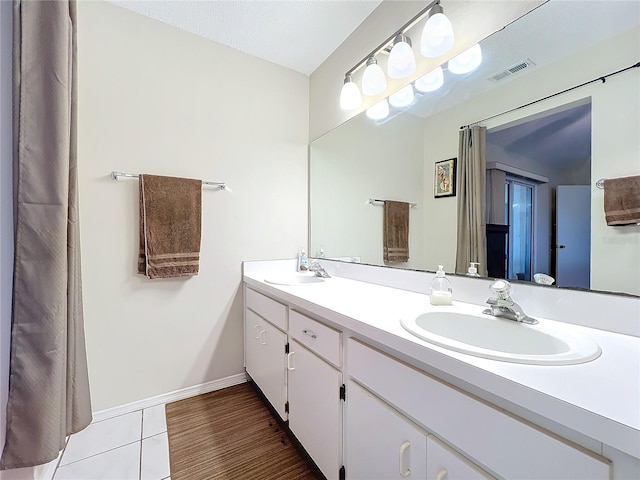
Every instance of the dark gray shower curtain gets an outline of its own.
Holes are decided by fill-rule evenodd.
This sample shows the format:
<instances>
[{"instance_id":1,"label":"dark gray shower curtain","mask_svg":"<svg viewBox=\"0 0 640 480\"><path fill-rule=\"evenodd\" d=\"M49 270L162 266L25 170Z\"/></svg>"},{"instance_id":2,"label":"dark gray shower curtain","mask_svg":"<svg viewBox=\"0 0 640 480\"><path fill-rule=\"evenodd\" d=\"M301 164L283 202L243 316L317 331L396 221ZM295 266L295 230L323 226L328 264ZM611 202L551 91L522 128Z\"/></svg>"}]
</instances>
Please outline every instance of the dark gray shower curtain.
<instances>
[{"instance_id":1,"label":"dark gray shower curtain","mask_svg":"<svg viewBox=\"0 0 640 480\"><path fill-rule=\"evenodd\" d=\"M482 276L487 276L487 266L485 210L486 196L486 127L473 126L463 128L459 133L458 173L457 214L457 230L456 273L463 274L467 272L470 262L479 262L478 273Z\"/></svg>"},{"instance_id":2,"label":"dark gray shower curtain","mask_svg":"<svg viewBox=\"0 0 640 480\"><path fill-rule=\"evenodd\" d=\"M10 370L6 441L0 464L3 469L31 466L54 460L64 445L65 437L86 427L91 422L91 411L84 334L80 266L76 157L76 6L74 1L18 1L14 2L13 110L15 249Z\"/></svg>"}]
</instances>

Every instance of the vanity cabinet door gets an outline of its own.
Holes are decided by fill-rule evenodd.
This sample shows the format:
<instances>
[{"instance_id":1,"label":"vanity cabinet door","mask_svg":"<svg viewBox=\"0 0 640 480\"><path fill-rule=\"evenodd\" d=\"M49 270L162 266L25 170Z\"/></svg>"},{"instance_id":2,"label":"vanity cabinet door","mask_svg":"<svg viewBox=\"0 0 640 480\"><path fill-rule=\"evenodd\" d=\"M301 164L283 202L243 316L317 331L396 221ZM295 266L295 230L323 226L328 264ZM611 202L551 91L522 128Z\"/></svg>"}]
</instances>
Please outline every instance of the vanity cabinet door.
<instances>
[{"instance_id":1,"label":"vanity cabinet door","mask_svg":"<svg viewBox=\"0 0 640 480\"><path fill-rule=\"evenodd\" d=\"M340 388L342 384L342 376L341 372L303 346L291 338L287 363L288 373L289 427L322 472L329 479L337 479L342 465L342 401L340 397Z\"/></svg>"},{"instance_id":2,"label":"vanity cabinet door","mask_svg":"<svg viewBox=\"0 0 640 480\"><path fill-rule=\"evenodd\" d=\"M270 323L249 309L245 309L245 369L283 420L286 420L285 404L286 400L286 386L285 353L286 335Z\"/></svg>"},{"instance_id":3,"label":"vanity cabinet door","mask_svg":"<svg viewBox=\"0 0 640 480\"><path fill-rule=\"evenodd\" d=\"M391 479L427 479L427 437L425 432L353 381L349 381L347 388L346 413L346 425L345 429L346 439L346 478L367 480L374 479L384 480Z\"/></svg>"}]
</instances>

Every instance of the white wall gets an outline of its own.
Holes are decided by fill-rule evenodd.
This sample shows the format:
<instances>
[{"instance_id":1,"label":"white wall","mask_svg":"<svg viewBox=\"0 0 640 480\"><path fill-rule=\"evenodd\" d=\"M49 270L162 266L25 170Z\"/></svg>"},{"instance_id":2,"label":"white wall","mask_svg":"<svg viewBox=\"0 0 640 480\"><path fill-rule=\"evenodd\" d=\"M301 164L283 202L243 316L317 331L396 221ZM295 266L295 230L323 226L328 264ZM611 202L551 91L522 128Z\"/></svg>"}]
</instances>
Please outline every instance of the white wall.
<instances>
[{"instance_id":1,"label":"white wall","mask_svg":"<svg viewBox=\"0 0 640 480\"><path fill-rule=\"evenodd\" d=\"M409 237L409 261L402 263L390 263L389 266L399 266L403 268L423 268L423 228L420 202L423 196L422 174L424 153L421 138L422 120L409 115L401 115L380 125L363 115L353 119L338 129L334 130L312 144L311 151L313 158L310 174L314 189L311 193L310 206L313 223L311 231L311 254L317 256L320 247L324 247L326 257L347 256L359 256L362 263L383 265L383 205L366 203L369 198L403 201L418 204L416 208L410 208Z\"/></svg>"},{"instance_id":2,"label":"white wall","mask_svg":"<svg viewBox=\"0 0 640 480\"><path fill-rule=\"evenodd\" d=\"M501 0L488 2L481 0L449 0L444 4L445 12L453 25L456 38L455 46L447 54L434 59L426 59L419 54L419 40L418 36L426 22L426 18L422 20L411 29L409 36L413 35L413 50L418 60L417 70L413 75L401 80L389 80L387 91L377 96L365 97L361 108L346 112L339 109L339 96L343 83L345 73L422 9L427 6L427 2L407 0L402 1L384 0L361 24L328 58L310 77L310 139L314 140L361 112L378 101L442 64L548 0ZM359 85L362 68L354 74L353 79ZM384 69L386 65L384 56L378 56L379 63Z\"/></svg>"},{"instance_id":3,"label":"white wall","mask_svg":"<svg viewBox=\"0 0 640 480\"><path fill-rule=\"evenodd\" d=\"M595 181L600 178L640 174L640 138L637 133L640 129L640 68L606 80L606 85L598 82L485 122L489 129L566 104L590 97L592 102L592 223L591 288L596 289L640 294L640 227L607 227L604 220L603 205L603 191L595 187ZM425 143L431 146L425 150L425 184L430 185L433 181L433 168L428 167L437 161L457 156L459 127L482 119L631 65L640 57L639 29L635 29L568 59L531 72L521 77L509 81L499 89L480 96L459 106L428 118L425 125ZM446 219L456 218L456 199L434 199L427 195L424 200L425 224L442 224L440 240L429 250L426 259L427 265L455 261L456 224ZM553 82L544 81L549 78L554 78Z\"/></svg>"},{"instance_id":4,"label":"white wall","mask_svg":"<svg viewBox=\"0 0 640 480\"><path fill-rule=\"evenodd\" d=\"M80 202L86 332L93 410L100 410L243 372L241 265L242 260L294 257L307 238L308 77L103 2L79 2L79 154ZM150 280L136 273L138 214L137 181L124 179L116 182L109 178L111 170L190 177L227 182L230 191L203 189L201 274L189 279Z\"/></svg>"},{"instance_id":5,"label":"white wall","mask_svg":"<svg viewBox=\"0 0 640 480\"><path fill-rule=\"evenodd\" d=\"M608 227L606 223L603 210L604 198L604 191L594 187L595 181L602 178L610 178L634 175L640 175L640 114L640 67L631 72L607 80L606 88L602 87L593 93L593 127L591 176L592 180L591 227L591 288L640 294L640 226ZM640 57L640 30L636 30L628 40L627 46L636 63Z\"/></svg>"}]
</instances>

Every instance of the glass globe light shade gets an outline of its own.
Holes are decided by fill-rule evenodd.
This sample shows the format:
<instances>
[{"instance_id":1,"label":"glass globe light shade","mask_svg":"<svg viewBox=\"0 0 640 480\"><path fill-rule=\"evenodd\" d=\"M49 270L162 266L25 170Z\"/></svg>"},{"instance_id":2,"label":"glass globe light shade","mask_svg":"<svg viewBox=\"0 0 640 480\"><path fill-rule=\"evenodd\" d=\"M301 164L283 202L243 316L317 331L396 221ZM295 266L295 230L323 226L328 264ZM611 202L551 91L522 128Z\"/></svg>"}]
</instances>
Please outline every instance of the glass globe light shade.
<instances>
[{"instance_id":1,"label":"glass globe light shade","mask_svg":"<svg viewBox=\"0 0 640 480\"><path fill-rule=\"evenodd\" d=\"M421 38L420 49L421 54L426 57L437 57L444 54L452 48L454 44L454 37L453 28L448 18L444 14L441 5L437 5L432 8L432 13L428 19L424 27Z\"/></svg>"},{"instance_id":2,"label":"glass globe light shade","mask_svg":"<svg viewBox=\"0 0 640 480\"><path fill-rule=\"evenodd\" d=\"M381 101L366 110L366 116L373 120L380 120L384 119L388 116L389 112L389 105L386 98Z\"/></svg>"},{"instance_id":3,"label":"glass globe light shade","mask_svg":"<svg viewBox=\"0 0 640 480\"><path fill-rule=\"evenodd\" d=\"M392 106L397 107L405 107L409 105L413 102L414 98L414 92L411 83L393 94L389 98L389 102Z\"/></svg>"},{"instance_id":4,"label":"glass globe light shade","mask_svg":"<svg viewBox=\"0 0 640 480\"><path fill-rule=\"evenodd\" d=\"M416 71L416 63L415 56L412 49L410 39L402 34L396 36L393 47L390 53L387 66L387 72L390 78L398 79L407 77Z\"/></svg>"},{"instance_id":5,"label":"glass globe light shade","mask_svg":"<svg viewBox=\"0 0 640 480\"><path fill-rule=\"evenodd\" d=\"M415 83L415 87L418 91L426 93L435 91L442 87L444 80L444 76L442 68L439 65L438 67L417 80Z\"/></svg>"},{"instance_id":6,"label":"glass globe light shade","mask_svg":"<svg viewBox=\"0 0 640 480\"><path fill-rule=\"evenodd\" d=\"M451 73L458 74L463 74L468 73L478 68L482 61L482 52L479 44L475 44L474 46L455 57L448 62L448 69Z\"/></svg>"},{"instance_id":7,"label":"glass globe light shade","mask_svg":"<svg viewBox=\"0 0 640 480\"><path fill-rule=\"evenodd\" d=\"M387 87L387 81L384 72L381 67L377 64L377 60L372 57L367 60L367 66L363 74L362 81L362 93L370 96L377 95L385 91Z\"/></svg>"},{"instance_id":8,"label":"glass globe light shade","mask_svg":"<svg viewBox=\"0 0 640 480\"><path fill-rule=\"evenodd\" d=\"M340 108L343 110L352 110L359 107L362 103L362 97L360 91L358 87L352 80L350 75L346 75L344 83L340 95Z\"/></svg>"}]
</instances>

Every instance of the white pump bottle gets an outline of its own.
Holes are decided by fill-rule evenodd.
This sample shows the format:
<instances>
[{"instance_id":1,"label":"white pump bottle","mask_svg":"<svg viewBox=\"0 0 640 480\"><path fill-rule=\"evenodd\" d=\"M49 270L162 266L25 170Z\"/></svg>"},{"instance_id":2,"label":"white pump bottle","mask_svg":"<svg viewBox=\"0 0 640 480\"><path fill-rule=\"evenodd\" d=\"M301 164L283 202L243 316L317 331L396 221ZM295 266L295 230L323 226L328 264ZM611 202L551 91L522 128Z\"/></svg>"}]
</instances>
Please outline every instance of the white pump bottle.
<instances>
[{"instance_id":1,"label":"white pump bottle","mask_svg":"<svg viewBox=\"0 0 640 480\"><path fill-rule=\"evenodd\" d=\"M452 305L452 300L453 298L451 285L449 281L446 277L442 265L438 265L438 271L436 272L436 276L431 283L430 294L430 303L433 305Z\"/></svg>"}]
</instances>

